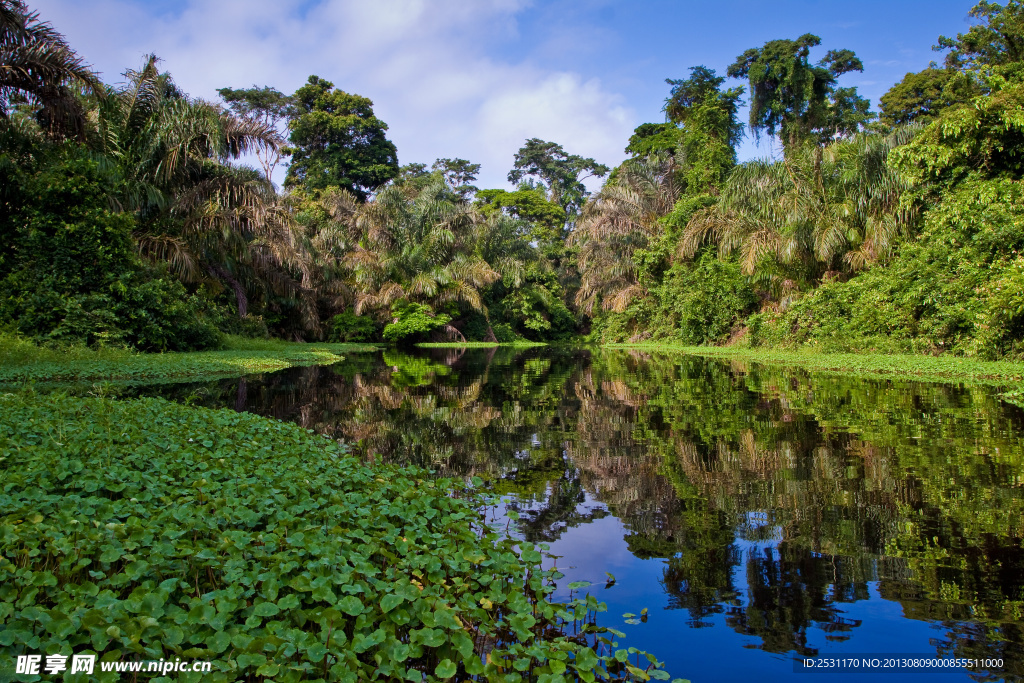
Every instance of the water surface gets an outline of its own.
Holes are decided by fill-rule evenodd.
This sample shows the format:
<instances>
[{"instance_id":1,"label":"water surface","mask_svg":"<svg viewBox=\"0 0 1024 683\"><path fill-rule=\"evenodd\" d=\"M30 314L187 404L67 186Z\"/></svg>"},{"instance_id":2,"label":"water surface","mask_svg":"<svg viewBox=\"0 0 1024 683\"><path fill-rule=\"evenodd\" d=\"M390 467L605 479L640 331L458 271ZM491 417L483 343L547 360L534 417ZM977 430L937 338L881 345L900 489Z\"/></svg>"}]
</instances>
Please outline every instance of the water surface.
<instances>
[{"instance_id":1,"label":"water surface","mask_svg":"<svg viewBox=\"0 0 1024 683\"><path fill-rule=\"evenodd\" d=\"M794 658L819 656L907 654L1004 660L1003 670L921 674L931 680L1024 680L1024 487L1024 412L998 400L995 389L897 380L855 379L678 355L540 348L358 354L335 366L303 368L241 379L136 390L210 406L227 406L289 421L352 443L362 457L427 467L447 476L480 476L521 515L518 534L549 545L567 579L593 581L590 590L610 607L603 623L626 631L625 643L650 650L665 661L671 674L697 682L832 678L826 674L794 673ZM849 673L840 680L886 680L907 674ZM647 607L647 620L628 624L624 613L638 614Z\"/></svg>"}]
</instances>

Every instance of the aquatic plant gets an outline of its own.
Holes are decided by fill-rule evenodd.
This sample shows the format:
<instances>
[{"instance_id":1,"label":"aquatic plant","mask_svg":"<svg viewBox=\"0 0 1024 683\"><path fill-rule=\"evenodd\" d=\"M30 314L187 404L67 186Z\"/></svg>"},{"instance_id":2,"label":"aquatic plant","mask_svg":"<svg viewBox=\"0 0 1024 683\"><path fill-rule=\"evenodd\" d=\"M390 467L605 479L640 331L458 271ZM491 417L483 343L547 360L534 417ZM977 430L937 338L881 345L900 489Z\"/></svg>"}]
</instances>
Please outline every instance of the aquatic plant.
<instances>
[{"instance_id":1,"label":"aquatic plant","mask_svg":"<svg viewBox=\"0 0 1024 683\"><path fill-rule=\"evenodd\" d=\"M651 655L615 646L615 631L596 626L594 615L604 607L590 594L560 605L547 600L559 573L541 570L544 549L503 537L486 525L478 512L482 497L455 481L432 479L426 471L360 464L338 443L289 424L232 411L189 408L158 399L118 400L8 394L0 397L0 461L5 472L0 498L0 647L6 654L96 652L102 661L186 658L213 661L212 681L407 679L572 680L668 679Z\"/></svg>"}]
</instances>

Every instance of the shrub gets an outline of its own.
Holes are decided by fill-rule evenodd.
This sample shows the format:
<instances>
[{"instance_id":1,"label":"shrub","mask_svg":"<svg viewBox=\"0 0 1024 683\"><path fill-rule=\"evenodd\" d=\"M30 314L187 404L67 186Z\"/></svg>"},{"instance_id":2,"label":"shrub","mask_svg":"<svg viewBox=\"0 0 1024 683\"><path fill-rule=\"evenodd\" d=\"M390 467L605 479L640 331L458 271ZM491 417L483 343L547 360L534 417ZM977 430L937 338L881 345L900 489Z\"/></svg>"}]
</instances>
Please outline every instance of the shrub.
<instances>
[{"instance_id":1,"label":"shrub","mask_svg":"<svg viewBox=\"0 0 1024 683\"><path fill-rule=\"evenodd\" d=\"M394 321L386 326L383 333L384 340L394 342L405 342L409 343L423 340L433 331L448 324L452 318L446 314L440 314L436 315L430 306L422 304L406 302L399 302L394 305L391 312L394 317Z\"/></svg>"},{"instance_id":2,"label":"shrub","mask_svg":"<svg viewBox=\"0 0 1024 683\"><path fill-rule=\"evenodd\" d=\"M333 316L330 323L329 340L335 342L365 342L376 341L379 337L380 331L378 323L368 316L360 316L350 312L346 312Z\"/></svg>"},{"instance_id":3,"label":"shrub","mask_svg":"<svg viewBox=\"0 0 1024 683\"><path fill-rule=\"evenodd\" d=\"M178 281L160 278L149 279L141 271L125 273L109 283L105 290L61 296L46 279L32 287L18 288L11 279L0 284L0 293L5 294L0 316L7 318L14 329L40 342L60 345L77 344L134 348L146 351L181 351L216 348L220 345L220 333L210 319L214 317L206 301L188 293Z\"/></svg>"},{"instance_id":4,"label":"shrub","mask_svg":"<svg viewBox=\"0 0 1024 683\"><path fill-rule=\"evenodd\" d=\"M160 351L215 348L221 339L206 303L187 293L183 286L163 273L143 267L136 254L132 234L134 217L111 210L107 181L96 162L86 157L84 151L71 147L52 150L14 171L5 166L0 178L6 184L3 195L5 212L0 212L0 236L6 248L0 262L0 323L39 342L133 347L141 350Z\"/></svg>"},{"instance_id":5,"label":"shrub","mask_svg":"<svg viewBox=\"0 0 1024 683\"><path fill-rule=\"evenodd\" d=\"M1024 184L1008 179L982 180L968 179L947 192L940 204L926 213L922 233L915 239L902 245L890 263L875 267L846 281L828 282L799 299L782 313L760 317L755 341L764 344L812 345L827 351L946 352L994 359L1020 352L1024 334L1018 293L1022 284L1019 254L1024 248Z\"/></svg>"},{"instance_id":6,"label":"shrub","mask_svg":"<svg viewBox=\"0 0 1024 683\"><path fill-rule=\"evenodd\" d=\"M667 273L663 284L655 293L661 305L662 317L673 326L670 335L685 344L695 345L719 342L725 339L757 302L757 298L742 273L739 264L732 260L721 261L711 250L705 250L694 263L677 262Z\"/></svg>"}]
</instances>

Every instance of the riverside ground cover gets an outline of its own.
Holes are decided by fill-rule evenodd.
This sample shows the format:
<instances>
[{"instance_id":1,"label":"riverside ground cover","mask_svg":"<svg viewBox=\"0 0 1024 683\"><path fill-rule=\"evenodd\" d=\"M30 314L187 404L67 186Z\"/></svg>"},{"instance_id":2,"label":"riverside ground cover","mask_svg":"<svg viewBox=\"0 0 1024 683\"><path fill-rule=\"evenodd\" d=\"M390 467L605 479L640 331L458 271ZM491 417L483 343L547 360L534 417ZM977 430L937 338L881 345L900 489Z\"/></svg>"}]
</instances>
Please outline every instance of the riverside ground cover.
<instances>
[{"instance_id":1,"label":"riverside ground cover","mask_svg":"<svg viewBox=\"0 0 1024 683\"><path fill-rule=\"evenodd\" d=\"M1006 361L985 361L948 355L936 356L901 354L832 353L810 351L678 345L655 343L635 344L606 344L604 348L632 350L655 353L679 353L714 358L730 359L786 367L800 367L810 371L872 377L910 376L933 381L953 380L958 381L966 380L1004 385L1024 382L1024 362Z\"/></svg>"},{"instance_id":2,"label":"riverside ground cover","mask_svg":"<svg viewBox=\"0 0 1024 683\"><path fill-rule=\"evenodd\" d=\"M6 655L96 653L104 660L180 658L213 661L214 673L203 680L363 680L380 677L420 681L470 677L507 680L668 679L636 650L617 649L592 618L602 607L592 596L559 606L547 600L557 573L541 570L542 549L500 536L485 525L477 509L484 501L457 481L435 480L421 469L362 464L337 443L293 425L242 413L186 407L158 399L117 400L25 393L0 395L0 463L5 473L0 495L0 648Z\"/></svg>"},{"instance_id":3,"label":"riverside ground cover","mask_svg":"<svg viewBox=\"0 0 1024 683\"><path fill-rule=\"evenodd\" d=\"M342 360L342 354L373 350L373 345L332 343L303 344L276 340L261 340L225 335L224 349L215 351L171 353L136 353L121 349L94 349L79 347L56 350L38 346L29 341L6 335L0 335L0 383L107 380L154 380L240 374L279 370L297 365L328 364Z\"/></svg>"}]
</instances>

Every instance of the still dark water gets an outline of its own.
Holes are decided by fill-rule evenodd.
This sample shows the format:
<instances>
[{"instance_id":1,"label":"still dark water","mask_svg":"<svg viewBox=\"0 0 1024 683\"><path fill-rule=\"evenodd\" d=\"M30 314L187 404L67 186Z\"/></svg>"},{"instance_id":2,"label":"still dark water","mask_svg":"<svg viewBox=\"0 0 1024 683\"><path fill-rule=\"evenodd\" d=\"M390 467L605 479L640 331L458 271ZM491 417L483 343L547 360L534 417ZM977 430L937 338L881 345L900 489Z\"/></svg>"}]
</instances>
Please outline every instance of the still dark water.
<instances>
[{"instance_id":1,"label":"still dark water","mask_svg":"<svg viewBox=\"0 0 1024 683\"><path fill-rule=\"evenodd\" d=\"M609 609L602 623L626 632L625 644L647 649L665 661L670 674L695 681L808 680L902 680L910 673L794 673L794 658L911 655L1004 660L1003 668L971 673L963 669L917 674L918 681L1024 680L1024 412L998 400L993 389L916 382L854 379L689 357L616 351L499 349L358 354L339 364L210 383L143 388L137 392L271 416L343 439L367 458L426 466L446 476L481 476L520 513L519 534L549 544L567 583L584 579ZM638 613L647 607L647 621L627 624L623 613Z\"/></svg>"}]
</instances>

